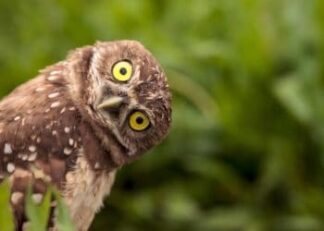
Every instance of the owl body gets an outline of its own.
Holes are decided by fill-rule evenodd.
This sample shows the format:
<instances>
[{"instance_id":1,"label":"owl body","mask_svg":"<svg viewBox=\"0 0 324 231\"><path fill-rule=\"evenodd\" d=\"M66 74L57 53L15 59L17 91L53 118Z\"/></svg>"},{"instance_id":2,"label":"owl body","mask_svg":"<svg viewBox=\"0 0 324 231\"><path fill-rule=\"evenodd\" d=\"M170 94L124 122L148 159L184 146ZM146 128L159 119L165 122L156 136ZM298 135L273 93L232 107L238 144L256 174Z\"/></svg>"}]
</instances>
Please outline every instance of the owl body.
<instances>
[{"instance_id":1,"label":"owl body","mask_svg":"<svg viewBox=\"0 0 324 231\"><path fill-rule=\"evenodd\" d=\"M117 170L124 165L133 161L160 142L167 134L171 121L170 94L164 73L157 61L140 43L133 41L117 41L115 42L99 42L92 46L83 47L71 52L67 59L45 69L35 78L17 88L0 102L0 180L8 176L11 187L11 203L15 214L17 231L29 224L24 212L25 193L28 185L32 184L32 198L40 204L49 184L55 185L61 194L67 205L76 230L87 230L106 196L110 193ZM50 217L49 226L55 228L55 217ZM56 203L52 203L54 210Z\"/></svg>"}]
</instances>

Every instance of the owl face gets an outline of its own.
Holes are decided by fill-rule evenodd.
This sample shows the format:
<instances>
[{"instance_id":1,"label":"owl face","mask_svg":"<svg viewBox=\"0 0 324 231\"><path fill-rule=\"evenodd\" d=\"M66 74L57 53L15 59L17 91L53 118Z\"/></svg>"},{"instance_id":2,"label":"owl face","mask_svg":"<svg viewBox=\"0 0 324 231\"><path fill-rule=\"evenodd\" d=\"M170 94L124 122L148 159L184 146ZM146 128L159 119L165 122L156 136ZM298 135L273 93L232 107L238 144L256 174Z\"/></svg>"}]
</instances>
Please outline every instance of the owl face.
<instances>
[{"instance_id":1,"label":"owl face","mask_svg":"<svg viewBox=\"0 0 324 231\"><path fill-rule=\"evenodd\" d=\"M84 96L84 101L96 121L107 133L112 135L125 150L128 156L137 156L155 145L163 139L167 133L169 129L171 121L171 95L166 80L165 74L158 63L154 58L140 43L133 41L120 41L118 42L100 42L95 45L92 50L92 56L89 62L89 69L86 77L88 86Z\"/></svg>"}]
</instances>

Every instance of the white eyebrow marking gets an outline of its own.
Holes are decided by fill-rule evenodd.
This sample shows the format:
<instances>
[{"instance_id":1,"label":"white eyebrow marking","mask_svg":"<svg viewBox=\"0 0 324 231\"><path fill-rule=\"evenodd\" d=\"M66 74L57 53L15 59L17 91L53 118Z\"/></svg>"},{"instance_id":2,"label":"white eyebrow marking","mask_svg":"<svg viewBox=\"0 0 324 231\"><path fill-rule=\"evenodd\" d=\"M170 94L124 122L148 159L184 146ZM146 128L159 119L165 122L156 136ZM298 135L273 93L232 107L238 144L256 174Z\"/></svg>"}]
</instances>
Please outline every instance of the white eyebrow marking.
<instances>
[{"instance_id":1,"label":"white eyebrow marking","mask_svg":"<svg viewBox=\"0 0 324 231\"><path fill-rule=\"evenodd\" d=\"M5 143L4 148L4 154L11 154L12 153L12 149L11 144L7 143Z\"/></svg>"}]
</instances>

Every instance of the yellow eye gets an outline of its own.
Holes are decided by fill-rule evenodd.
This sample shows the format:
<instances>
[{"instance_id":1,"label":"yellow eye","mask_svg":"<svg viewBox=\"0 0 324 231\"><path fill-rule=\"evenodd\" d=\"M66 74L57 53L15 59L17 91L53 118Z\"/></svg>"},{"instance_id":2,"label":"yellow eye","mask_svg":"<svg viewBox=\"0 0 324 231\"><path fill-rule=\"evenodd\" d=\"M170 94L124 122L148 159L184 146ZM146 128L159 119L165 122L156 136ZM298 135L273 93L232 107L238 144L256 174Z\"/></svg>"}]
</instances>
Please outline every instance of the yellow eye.
<instances>
[{"instance_id":1,"label":"yellow eye","mask_svg":"<svg viewBox=\"0 0 324 231\"><path fill-rule=\"evenodd\" d=\"M136 111L131 114L129 118L129 125L133 130L138 131L142 131L149 127L150 123L149 118L143 113L139 111Z\"/></svg>"},{"instance_id":2,"label":"yellow eye","mask_svg":"<svg viewBox=\"0 0 324 231\"><path fill-rule=\"evenodd\" d=\"M133 73L133 68L130 62L126 61L120 61L115 64L114 65L112 69L112 73L114 78L119 81L124 82L128 81L131 77Z\"/></svg>"}]
</instances>

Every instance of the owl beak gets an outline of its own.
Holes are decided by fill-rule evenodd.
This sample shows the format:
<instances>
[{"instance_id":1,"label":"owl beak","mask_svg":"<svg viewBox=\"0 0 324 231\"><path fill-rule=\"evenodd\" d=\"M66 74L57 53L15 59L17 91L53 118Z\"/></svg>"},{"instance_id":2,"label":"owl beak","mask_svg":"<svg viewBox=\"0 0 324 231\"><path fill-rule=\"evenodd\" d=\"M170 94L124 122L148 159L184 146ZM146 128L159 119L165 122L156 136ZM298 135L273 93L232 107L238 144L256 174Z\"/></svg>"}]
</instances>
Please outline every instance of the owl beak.
<instances>
[{"instance_id":1,"label":"owl beak","mask_svg":"<svg viewBox=\"0 0 324 231\"><path fill-rule=\"evenodd\" d=\"M97 106L97 109L102 109L107 110L117 108L124 102L124 98L119 96L113 96L111 97L107 99L106 99Z\"/></svg>"}]
</instances>

